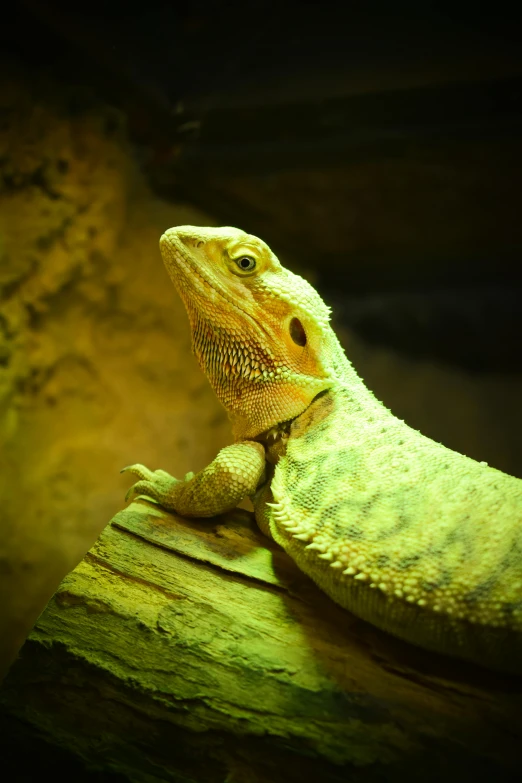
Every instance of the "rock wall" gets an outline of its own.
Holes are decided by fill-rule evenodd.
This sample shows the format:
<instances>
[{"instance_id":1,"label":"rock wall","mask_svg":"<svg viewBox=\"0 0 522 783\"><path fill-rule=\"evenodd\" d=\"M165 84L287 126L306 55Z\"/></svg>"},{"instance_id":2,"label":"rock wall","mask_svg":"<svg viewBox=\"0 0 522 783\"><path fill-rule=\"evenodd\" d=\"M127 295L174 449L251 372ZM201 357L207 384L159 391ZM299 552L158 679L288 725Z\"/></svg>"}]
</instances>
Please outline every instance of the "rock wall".
<instances>
[{"instance_id":1,"label":"rock wall","mask_svg":"<svg viewBox=\"0 0 522 783\"><path fill-rule=\"evenodd\" d=\"M227 419L191 355L185 312L164 270L158 250L158 236L169 226L182 223L212 224L212 218L188 207L158 202L145 187L125 138L124 119L110 108L91 104L21 72L4 72L0 94L0 492L2 515L0 543L0 668L12 654L64 574L75 565L122 503L129 478L119 476L120 467L138 461L179 474L202 467L230 437Z\"/></svg>"}]
</instances>

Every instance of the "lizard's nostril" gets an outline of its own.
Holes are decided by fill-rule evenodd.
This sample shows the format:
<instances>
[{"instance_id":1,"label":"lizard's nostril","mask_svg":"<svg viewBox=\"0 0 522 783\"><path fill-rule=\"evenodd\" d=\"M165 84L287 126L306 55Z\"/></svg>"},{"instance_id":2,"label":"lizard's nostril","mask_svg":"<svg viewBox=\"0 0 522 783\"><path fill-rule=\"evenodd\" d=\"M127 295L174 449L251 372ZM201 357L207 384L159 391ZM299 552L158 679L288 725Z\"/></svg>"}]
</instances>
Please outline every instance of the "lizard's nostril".
<instances>
[{"instance_id":1,"label":"lizard's nostril","mask_svg":"<svg viewBox=\"0 0 522 783\"><path fill-rule=\"evenodd\" d=\"M201 240L196 242L196 248L199 248L205 244L203 240Z\"/></svg>"}]
</instances>

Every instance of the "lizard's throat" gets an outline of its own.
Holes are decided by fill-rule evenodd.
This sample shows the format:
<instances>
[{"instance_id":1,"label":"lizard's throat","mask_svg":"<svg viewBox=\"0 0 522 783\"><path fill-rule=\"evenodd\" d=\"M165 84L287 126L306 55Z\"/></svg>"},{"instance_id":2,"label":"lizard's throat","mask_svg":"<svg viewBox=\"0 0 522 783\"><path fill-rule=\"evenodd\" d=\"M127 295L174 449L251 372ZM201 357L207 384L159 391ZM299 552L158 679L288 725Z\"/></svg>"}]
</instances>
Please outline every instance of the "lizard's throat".
<instances>
[{"instance_id":1,"label":"lizard's throat","mask_svg":"<svg viewBox=\"0 0 522 783\"><path fill-rule=\"evenodd\" d=\"M244 338L207 320L194 310L188 314L191 323L193 351L217 396L230 415L237 439L255 437L271 427L300 415L308 406L316 394L330 386L327 379L313 378L294 371L281 360L274 357L270 350L256 343L246 329Z\"/></svg>"},{"instance_id":2,"label":"lizard's throat","mask_svg":"<svg viewBox=\"0 0 522 783\"><path fill-rule=\"evenodd\" d=\"M220 398L231 389L239 388L245 384L253 384L273 379L284 371L268 352L248 338L242 339L237 335L210 322L193 312L190 316L192 331L192 342L193 350L202 369Z\"/></svg>"}]
</instances>

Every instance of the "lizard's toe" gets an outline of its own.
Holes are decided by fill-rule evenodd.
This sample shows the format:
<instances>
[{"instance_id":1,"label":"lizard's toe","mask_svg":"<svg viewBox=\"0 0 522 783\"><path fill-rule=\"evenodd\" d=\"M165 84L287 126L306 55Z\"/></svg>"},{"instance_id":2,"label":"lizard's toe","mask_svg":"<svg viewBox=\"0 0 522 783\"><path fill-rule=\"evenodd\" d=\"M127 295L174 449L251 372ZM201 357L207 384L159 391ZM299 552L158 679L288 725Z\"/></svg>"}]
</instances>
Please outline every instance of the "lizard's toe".
<instances>
[{"instance_id":1,"label":"lizard's toe","mask_svg":"<svg viewBox=\"0 0 522 783\"><path fill-rule=\"evenodd\" d=\"M161 469L156 469L158 470L154 471L154 475L164 480L168 480L172 481L173 477L167 472Z\"/></svg>"},{"instance_id":2,"label":"lizard's toe","mask_svg":"<svg viewBox=\"0 0 522 783\"><path fill-rule=\"evenodd\" d=\"M163 470L151 471L142 465L134 465L124 469L138 476L140 480L133 484L128 490L125 497L126 502L135 499L139 496L143 496L147 499L150 499L164 507L174 509L173 489L181 482Z\"/></svg>"},{"instance_id":3,"label":"lizard's toe","mask_svg":"<svg viewBox=\"0 0 522 783\"><path fill-rule=\"evenodd\" d=\"M143 465L141 464L136 464L127 466L121 469L120 473L129 472L133 473L139 477L140 479L153 480L155 473Z\"/></svg>"},{"instance_id":4,"label":"lizard's toe","mask_svg":"<svg viewBox=\"0 0 522 783\"><path fill-rule=\"evenodd\" d=\"M128 502L134 499L139 495L149 497L154 500L157 500L157 491L152 482L145 480L141 480L132 485L128 490L125 496L125 502Z\"/></svg>"}]
</instances>

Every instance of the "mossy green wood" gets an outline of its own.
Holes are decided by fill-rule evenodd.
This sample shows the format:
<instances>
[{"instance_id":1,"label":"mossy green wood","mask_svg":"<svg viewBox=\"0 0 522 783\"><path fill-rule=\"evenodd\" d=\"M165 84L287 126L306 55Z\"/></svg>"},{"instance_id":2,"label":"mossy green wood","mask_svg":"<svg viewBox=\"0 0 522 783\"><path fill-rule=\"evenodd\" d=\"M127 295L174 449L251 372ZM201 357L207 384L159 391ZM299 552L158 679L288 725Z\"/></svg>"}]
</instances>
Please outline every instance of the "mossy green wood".
<instances>
[{"instance_id":1,"label":"mossy green wood","mask_svg":"<svg viewBox=\"0 0 522 783\"><path fill-rule=\"evenodd\" d=\"M132 781L227 781L231 783L273 783L305 780L350 781L463 779L463 775L488 771L510 780L522 760L521 681L421 651L377 631L335 605L303 575L281 549L260 534L247 511L236 511L211 521L187 521L150 504L136 502L116 516L91 551L63 583L40 618L0 694L3 714L18 717L33 731L81 756L92 766L124 773Z\"/></svg>"}]
</instances>

